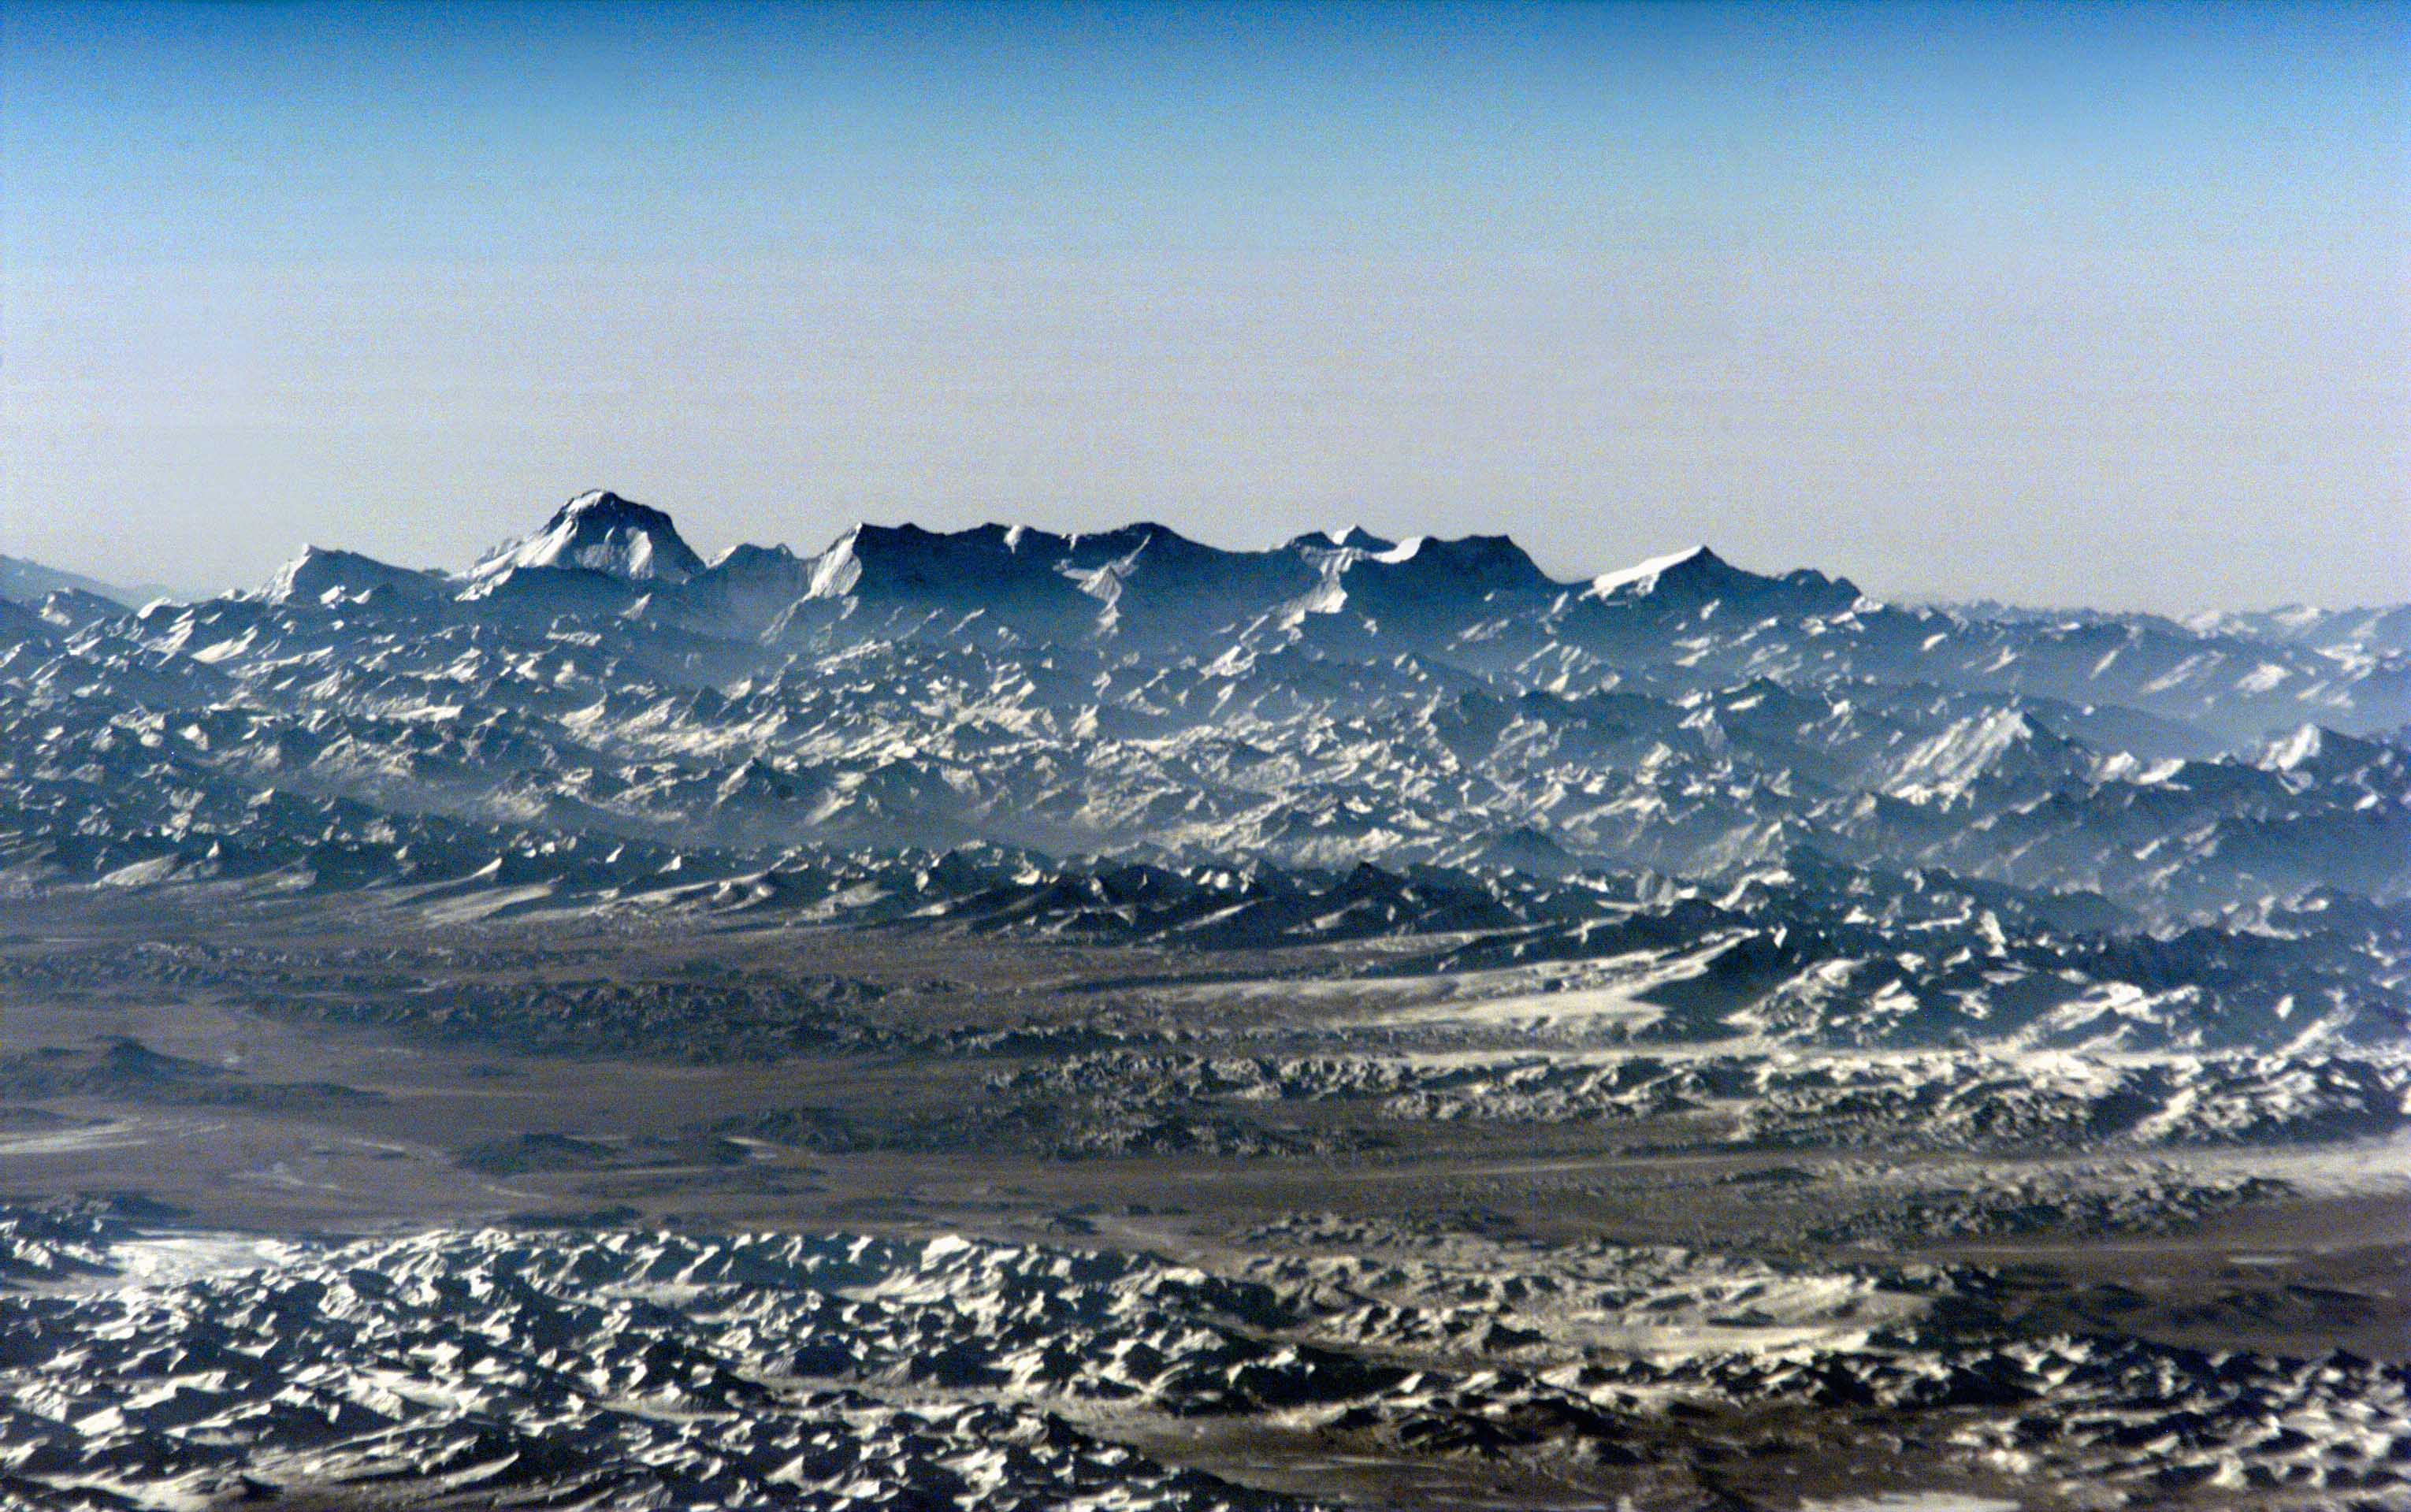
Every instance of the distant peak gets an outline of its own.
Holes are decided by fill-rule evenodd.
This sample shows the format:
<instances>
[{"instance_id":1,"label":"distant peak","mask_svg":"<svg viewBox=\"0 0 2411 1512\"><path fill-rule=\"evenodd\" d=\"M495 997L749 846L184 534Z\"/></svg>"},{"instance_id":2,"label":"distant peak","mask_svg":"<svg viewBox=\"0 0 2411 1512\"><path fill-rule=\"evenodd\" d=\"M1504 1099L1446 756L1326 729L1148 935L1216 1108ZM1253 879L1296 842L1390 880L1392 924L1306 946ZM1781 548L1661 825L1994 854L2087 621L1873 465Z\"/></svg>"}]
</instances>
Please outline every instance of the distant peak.
<instances>
[{"instance_id":1,"label":"distant peak","mask_svg":"<svg viewBox=\"0 0 2411 1512\"><path fill-rule=\"evenodd\" d=\"M1661 579L1671 574L1688 575L1731 569L1727 563L1703 543L1684 550L1647 559L1631 566L1603 574L1592 580L1591 591L1601 597L1626 590L1642 594L1651 592Z\"/></svg>"},{"instance_id":2,"label":"distant peak","mask_svg":"<svg viewBox=\"0 0 2411 1512\"><path fill-rule=\"evenodd\" d=\"M1287 544L1293 549L1320 551L1349 550L1376 553L1393 550L1399 544L1369 532L1358 524L1342 528L1315 531L1295 537Z\"/></svg>"},{"instance_id":3,"label":"distant peak","mask_svg":"<svg viewBox=\"0 0 2411 1512\"><path fill-rule=\"evenodd\" d=\"M23 604L37 603L52 591L65 588L94 595L131 609L168 594L166 589L117 587L73 572L53 568L27 560L0 554L0 599Z\"/></svg>"},{"instance_id":4,"label":"distant peak","mask_svg":"<svg viewBox=\"0 0 2411 1512\"><path fill-rule=\"evenodd\" d=\"M501 547L472 569L472 578L485 579L527 566L585 569L625 579L682 580L705 570L705 564L681 538L668 514L600 488L580 493L556 511L538 533Z\"/></svg>"},{"instance_id":5,"label":"distant peak","mask_svg":"<svg viewBox=\"0 0 2411 1512\"><path fill-rule=\"evenodd\" d=\"M1683 609L1731 601L1746 612L1810 617L1841 613L1862 601L1858 589L1849 580L1802 568L1777 576L1764 575L1733 565L1703 545L1653 558L1593 580L1585 596L1600 600L1661 602Z\"/></svg>"},{"instance_id":6,"label":"distant peak","mask_svg":"<svg viewBox=\"0 0 2411 1512\"><path fill-rule=\"evenodd\" d=\"M1411 565L1418 573L1454 580L1484 589L1554 586L1520 546L1505 535L1472 535L1457 537L1413 536L1384 550L1359 552L1355 571L1370 565L1401 566Z\"/></svg>"},{"instance_id":7,"label":"distant peak","mask_svg":"<svg viewBox=\"0 0 2411 1512\"><path fill-rule=\"evenodd\" d=\"M2284 772L2320 768L2345 769L2367 762L2382 749L2376 742L2346 735L2317 723L2305 723L2292 731L2269 741L2259 761L2263 767Z\"/></svg>"},{"instance_id":8,"label":"distant peak","mask_svg":"<svg viewBox=\"0 0 2411 1512\"><path fill-rule=\"evenodd\" d=\"M327 603L355 599L379 590L420 598L436 594L440 579L428 573L389 565L356 551L306 545L297 556L283 566L263 590L263 597L270 603L287 604L302 601Z\"/></svg>"},{"instance_id":9,"label":"distant peak","mask_svg":"<svg viewBox=\"0 0 2411 1512\"><path fill-rule=\"evenodd\" d=\"M552 521L576 521L595 524L626 523L675 534L675 527L669 516L662 510L636 502L608 490L597 489L579 493L561 507L552 518Z\"/></svg>"},{"instance_id":10,"label":"distant peak","mask_svg":"<svg viewBox=\"0 0 2411 1512\"><path fill-rule=\"evenodd\" d=\"M729 548L709 564L714 568L745 568L769 564L788 564L798 560L795 552L783 544L762 545L751 543L739 543Z\"/></svg>"},{"instance_id":11,"label":"distant peak","mask_svg":"<svg viewBox=\"0 0 2411 1512\"><path fill-rule=\"evenodd\" d=\"M2303 765L2319 756L2326 741L2326 732L2316 723L2304 723L2294 730L2269 742L2263 756L2263 765L2278 770L2291 770Z\"/></svg>"}]
</instances>

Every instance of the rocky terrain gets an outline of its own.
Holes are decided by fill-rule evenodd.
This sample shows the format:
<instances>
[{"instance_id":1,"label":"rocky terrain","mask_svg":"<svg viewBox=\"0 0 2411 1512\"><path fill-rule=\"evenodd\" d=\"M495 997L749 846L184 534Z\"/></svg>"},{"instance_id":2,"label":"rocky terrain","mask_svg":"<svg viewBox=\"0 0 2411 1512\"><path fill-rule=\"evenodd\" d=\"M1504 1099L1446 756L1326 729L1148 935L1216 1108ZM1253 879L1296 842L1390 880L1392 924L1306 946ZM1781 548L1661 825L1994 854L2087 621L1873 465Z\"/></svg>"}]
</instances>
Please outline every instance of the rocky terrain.
<instances>
[{"instance_id":1,"label":"rocky terrain","mask_svg":"<svg viewBox=\"0 0 2411 1512\"><path fill-rule=\"evenodd\" d=\"M1096 536L861 526L814 556L748 545L707 564L659 510L593 492L456 575L312 548L260 590L183 603L0 560L0 1498L51 1506L404 1505L1992 1507L2410 1505L2411 655L2404 609L2155 616L1885 604L1814 570L1755 574L1700 550L1566 583L1501 537L1390 542L1350 531L1232 552L1147 524Z\"/></svg>"},{"instance_id":2,"label":"rocky terrain","mask_svg":"<svg viewBox=\"0 0 2411 1512\"><path fill-rule=\"evenodd\" d=\"M12 1270L41 1281L10 1301L0 1431L11 1446L5 1487L53 1505L257 1498L295 1480L355 1494L632 1505L1286 1507L1313 1504L1167 1461L1249 1464L1306 1445L1365 1475L1386 1467L1439 1497L1483 1482L1619 1485L1649 1505L1717 1503L1726 1475L1814 1479L1806 1450L1817 1437L1860 1443L1869 1484L1921 1459L1971 1466L1975 1485L2015 1484L2033 1505L2088 1505L2209 1487L2396 1502L2411 1468L2404 1395L2411 1370L2339 1353L2310 1361L1986 1328L1991 1279L1979 1270L1879 1268L1818 1271L1663 1250L1502 1243L1377 1225L1299 1219L1248 1236L1261 1250L1215 1271L1155 1258L967 1240L475 1229L339 1244L163 1240L98 1213L17 1211L0 1222Z\"/></svg>"},{"instance_id":3,"label":"rocky terrain","mask_svg":"<svg viewBox=\"0 0 2411 1512\"><path fill-rule=\"evenodd\" d=\"M2411 887L2403 728L2411 721L2411 657L2374 615L2320 631L2241 618L2194 628L2150 617L1891 608L1811 571L1761 577L1700 550L1580 584L1550 580L1509 541L1307 537L1269 552L1218 551L1150 525L1093 536L860 527L816 557L745 546L706 567L657 510L591 493L457 579L313 548L261 591L134 611L72 587L10 608L0 626L11 876L26 881L248 878L322 888L489 879L512 892L633 896L707 879L777 888L809 850L990 845L1213 868L1502 870L1550 879L1602 869L1698 877L1812 855L1846 865L1996 884L2003 896L2053 895L2063 918L2101 929L2201 919L2331 891L2389 905Z\"/></svg>"}]
</instances>

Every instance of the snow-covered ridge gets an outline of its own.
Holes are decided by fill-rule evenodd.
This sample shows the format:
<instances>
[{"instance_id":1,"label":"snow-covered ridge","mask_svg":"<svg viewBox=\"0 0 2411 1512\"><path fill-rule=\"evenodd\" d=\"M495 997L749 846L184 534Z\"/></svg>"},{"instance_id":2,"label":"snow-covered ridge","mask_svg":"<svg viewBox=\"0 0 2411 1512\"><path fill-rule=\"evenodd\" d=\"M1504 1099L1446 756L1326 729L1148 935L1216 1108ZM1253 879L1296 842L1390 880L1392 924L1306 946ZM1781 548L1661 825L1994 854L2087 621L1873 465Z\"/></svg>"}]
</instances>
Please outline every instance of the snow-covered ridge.
<instances>
[{"instance_id":1,"label":"snow-covered ridge","mask_svg":"<svg viewBox=\"0 0 2411 1512\"><path fill-rule=\"evenodd\" d=\"M1344 867L1500 869L1543 876L1631 868L1702 878L1814 854L1888 873L1946 873L2068 899L2066 915L2137 928L2287 907L2321 894L2390 909L2411 895L2411 657L2198 632L2153 616L1984 618L1881 605L1811 569L1766 577L1695 550L1585 584L1551 580L1508 537L1310 536L1262 551L1221 550L1151 522L1074 536L995 524L954 533L865 523L813 556L748 545L703 565L660 512L597 492L463 577L313 547L261 592L128 613L65 599L0 615L0 778L12 802L0 844L22 875L155 881L270 871L334 845L346 873L387 878L438 863L407 827L441 818L478 831L674 846L712 875L761 874L790 846L1015 844L1045 853Z\"/></svg>"},{"instance_id":2,"label":"snow-covered ridge","mask_svg":"<svg viewBox=\"0 0 2411 1512\"><path fill-rule=\"evenodd\" d=\"M1644 593L1654 588L1666 574L1687 566L1701 567L1723 565L1705 545L1696 545L1678 551L1644 560L1628 567L1601 574L1590 580L1590 592L1603 597L1629 588Z\"/></svg>"},{"instance_id":3,"label":"snow-covered ridge","mask_svg":"<svg viewBox=\"0 0 2411 1512\"><path fill-rule=\"evenodd\" d=\"M364 600L378 593L424 602L446 595L446 580L439 573L395 567L357 552L311 546L279 570L262 592L268 602L278 604L307 602L328 606Z\"/></svg>"},{"instance_id":4,"label":"snow-covered ridge","mask_svg":"<svg viewBox=\"0 0 2411 1512\"><path fill-rule=\"evenodd\" d=\"M1268 550L1233 550L1199 542L1160 524L1143 522L1105 532L1062 535L1021 524L992 524L942 533L913 525L856 524L818 552L799 557L783 546L739 545L708 565L687 546L665 513L599 489L574 498L531 535L494 549L455 582L455 597L531 567L579 569L656 588L716 575L723 590L732 579L756 580L800 562L803 589L786 600L902 599L974 613L999 595L1051 596L1053 578L1068 579L1091 597L1109 604L1130 589L1136 596L1116 615L1075 619L1076 633L1139 630L1130 616L1141 602L1185 608L1191 620L1201 596L1211 598L1221 621L1234 626L1299 607L1337 608L1353 586L1422 599L1524 597L1535 608L1580 590L1597 596L1625 583L1648 593L1663 577L1748 593L1754 585L1775 592L1792 580L1763 577L1732 567L1702 548L1586 581L1550 580L1508 536L1383 539L1357 527L1310 534ZM411 592L444 574L387 565L358 553L313 547L279 572L267 590L279 603L340 588L349 598L378 585Z\"/></svg>"}]
</instances>

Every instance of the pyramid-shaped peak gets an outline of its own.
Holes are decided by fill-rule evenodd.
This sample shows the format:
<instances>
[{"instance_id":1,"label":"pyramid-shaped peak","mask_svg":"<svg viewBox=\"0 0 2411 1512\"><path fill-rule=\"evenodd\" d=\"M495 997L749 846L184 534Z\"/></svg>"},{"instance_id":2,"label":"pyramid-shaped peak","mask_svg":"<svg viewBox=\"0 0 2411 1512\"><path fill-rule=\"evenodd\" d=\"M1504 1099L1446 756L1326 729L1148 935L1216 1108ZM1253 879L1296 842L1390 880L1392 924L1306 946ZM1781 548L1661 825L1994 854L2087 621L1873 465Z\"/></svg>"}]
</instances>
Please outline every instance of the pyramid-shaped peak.
<instances>
[{"instance_id":1,"label":"pyramid-shaped peak","mask_svg":"<svg viewBox=\"0 0 2411 1512\"><path fill-rule=\"evenodd\" d=\"M1592 580L1591 593L1601 597L1619 593L1644 595L1652 593L1667 579L1706 580L1728 575L1741 577L1754 576L1732 567L1703 543L1648 559L1632 565L1601 575Z\"/></svg>"},{"instance_id":2,"label":"pyramid-shaped peak","mask_svg":"<svg viewBox=\"0 0 2411 1512\"><path fill-rule=\"evenodd\" d=\"M604 489L579 493L555 512L539 532L498 549L472 569L472 579L484 580L526 567L580 568L631 580L683 580L704 570L706 565L679 535L668 514Z\"/></svg>"},{"instance_id":3,"label":"pyramid-shaped peak","mask_svg":"<svg viewBox=\"0 0 2411 1512\"><path fill-rule=\"evenodd\" d=\"M1964 720L1961 727L1974 739L1992 751L2006 751L2019 746L2050 751L2068 747L2074 743L2053 729L2032 719L2024 708L2009 707Z\"/></svg>"},{"instance_id":4,"label":"pyramid-shaped peak","mask_svg":"<svg viewBox=\"0 0 2411 1512\"><path fill-rule=\"evenodd\" d=\"M800 560L791 549L783 544L762 545L752 543L739 543L729 548L709 564L714 570L746 571L793 564Z\"/></svg>"},{"instance_id":5,"label":"pyramid-shaped peak","mask_svg":"<svg viewBox=\"0 0 2411 1512\"><path fill-rule=\"evenodd\" d=\"M2089 764L2084 747L2031 718L2022 708L2007 707L1969 714L1911 749L1890 785L1894 794L1915 800L1963 800L1978 784L1988 783L2006 789L2047 786L2063 778L2082 772Z\"/></svg>"},{"instance_id":6,"label":"pyramid-shaped peak","mask_svg":"<svg viewBox=\"0 0 2411 1512\"><path fill-rule=\"evenodd\" d=\"M1747 611L1803 616L1829 615L1845 611L1860 601L1859 589L1848 580L1803 568L1778 576L1763 575L1732 565L1703 545L1653 558L1593 579L1585 595L1589 598L1629 603L1643 601L1686 610L1723 600Z\"/></svg>"}]
</instances>

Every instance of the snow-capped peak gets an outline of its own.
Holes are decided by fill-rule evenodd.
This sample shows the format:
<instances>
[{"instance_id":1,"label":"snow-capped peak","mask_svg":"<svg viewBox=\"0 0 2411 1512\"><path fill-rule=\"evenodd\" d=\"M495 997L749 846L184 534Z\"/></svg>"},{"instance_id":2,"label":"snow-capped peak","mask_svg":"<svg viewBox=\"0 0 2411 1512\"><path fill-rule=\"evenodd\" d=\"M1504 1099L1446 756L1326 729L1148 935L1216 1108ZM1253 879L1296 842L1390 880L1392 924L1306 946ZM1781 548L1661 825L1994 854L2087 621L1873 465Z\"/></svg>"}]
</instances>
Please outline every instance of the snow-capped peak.
<instances>
[{"instance_id":1,"label":"snow-capped peak","mask_svg":"<svg viewBox=\"0 0 2411 1512\"><path fill-rule=\"evenodd\" d=\"M1695 570L1729 567L1706 546L1702 544L1648 559L1630 566L1600 575L1591 580L1590 593L1601 598L1622 591L1644 595L1651 593L1665 575L1688 567Z\"/></svg>"},{"instance_id":2,"label":"snow-capped peak","mask_svg":"<svg viewBox=\"0 0 2411 1512\"><path fill-rule=\"evenodd\" d=\"M579 494L555 513L540 532L498 549L472 569L472 580L483 580L528 566L581 568L625 579L683 580L706 569L703 561L683 542L667 514L602 489Z\"/></svg>"},{"instance_id":3,"label":"snow-capped peak","mask_svg":"<svg viewBox=\"0 0 2411 1512\"><path fill-rule=\"evenodd\" d=\"M1285 550L1295 553L1317 566L1327 567L1397 550L1399 544L1356 526L1315 531L1294 537L1286 544Z\"/></svg>"},{"instance_id":4,"label":"snow-capped peak","mask_svg":"<svg viewBox=\"0 0 2411 1512\"><path fill-rule=\"evenodd\" d=\"M729 548L709 563L712 569L750 570L767 565L786 565L800 560L785 544L760 545L750 543L739 543Z\"/></svg>"},{"instance_id":5,"label":"snow-capped peak","mask_svg":"<svg viewBox=\"0 0 2411 1512\"><path fill-rule=\"evenodd\" d=\"M2306 775L2322 771L2332 773L2349 771L2385 759L2386 747L2377 742L2346 735L2312 721L2267 742L2258 763L2268 771Z\"/></svg>"},{"instance_id":6,"label":"snow-capped peak","mask_svg":"<svg viewBox=\"0 0 2411 1512\"><path fill-rule=\"evenodd\" d=\"M1719 605L1732 605L1724 612L1757 616L1775 614L1802 618L1840 613L1862 602L1858 588L1847 580L1802 568L1776 577L1736 567L1702 544L1594 578L1583 595L1588 599L1629 604L1642 601L1676 609L1708 611Z\"/></svg>"},{"instance_id":7,"label":"snow-capped peak","mask_svg":"<svg viewBox=\"0 0 2411 1512\"><path fill-rule=\"evenodd\" d=\"M2291 771L2316 757L2323 748L2325 732L2315 723L2306 722L2291 732L2270 742L2263 758L2265 765L2277 771Z\"/></svg>"},{"instance_id":8,"label":"snow-capped peak","mask_svg":"<svg viewBox=\"0 0 2411 1512\"><path fill-rule=\"evenodd\" d=\"M2032 721L2023 708L2006 706L1961 719L1914 748L1899 767L1890 789L1897 796L1922 802L1964 800L1979 783L1991 783L2003 789L2046 789L2054 780L2082 771L2086 767L2085 753L2058 734Z\"/></svg>"},{"instance_id":9,"label":"snow-capped peak","mask_svg":"<svg viewBox=\"0 0 2411 1512\"><path fill-rule=\"evenodd\" d=\"M262 593L266 602L276 604L305 602L329 604L358 599L378 591L417 599L435 597L444 581L434 574L391 565L360 553L312 545L280 569Z\"/></svg>"},{"instance_id":10,"label":"snow-capped peak","mask_svg":"<svg viewBox=\"0 0 2411 1512\"><path fill-rule=\"evenodd\" d=\"M1366 530L1359 524L1323 529L1299 537L1292 544L1324 549L1342 549L1377 552L1392 549L1394 543Z\"/></svg>"}]
</instances>

